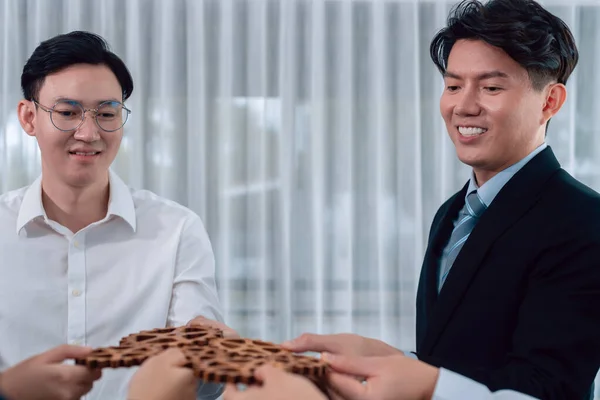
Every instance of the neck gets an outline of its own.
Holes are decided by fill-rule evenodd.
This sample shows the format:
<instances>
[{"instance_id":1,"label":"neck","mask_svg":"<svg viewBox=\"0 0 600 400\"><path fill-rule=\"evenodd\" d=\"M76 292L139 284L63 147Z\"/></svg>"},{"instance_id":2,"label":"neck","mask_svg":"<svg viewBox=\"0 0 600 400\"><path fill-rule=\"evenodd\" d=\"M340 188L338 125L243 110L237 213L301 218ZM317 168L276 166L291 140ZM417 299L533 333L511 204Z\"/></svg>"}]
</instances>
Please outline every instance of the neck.
<instances>
[{"instance_id":1,"label":"neck","mask_svg":"<svg viewBox=\"0 0 600 400\"><path fill-rule=\"evenodd\" d=\"M474 173L475 181L477 185L477 187L481 188L484 184L501 171L480 170L474 168Z\"/></svg>"},{"instance_id":2,"label":"neck","mask_svg":"<svg viewBox=\"0 0 600 400\"><path fill-rule=\"evenodd\" d=\"M43 175L42 178L42 200L43 206L48 218L68 228L71 232L75 233L93 223L103 219L106 215L108 209L109 193L109 188L108 175L102 180L86 186L80 187L74 187Z\"/></svg>"}]
</instances>

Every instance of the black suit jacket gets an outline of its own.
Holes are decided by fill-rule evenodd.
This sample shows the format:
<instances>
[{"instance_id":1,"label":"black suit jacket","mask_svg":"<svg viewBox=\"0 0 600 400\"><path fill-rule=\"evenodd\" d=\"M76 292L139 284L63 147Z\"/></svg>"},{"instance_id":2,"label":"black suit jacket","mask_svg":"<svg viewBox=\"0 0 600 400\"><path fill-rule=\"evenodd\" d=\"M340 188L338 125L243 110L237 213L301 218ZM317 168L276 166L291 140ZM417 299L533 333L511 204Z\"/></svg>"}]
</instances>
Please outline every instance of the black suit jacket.
<instances>
[{"instance_id":1,"label":"black suit jacket","mask_svg":"<svg viewBox=\"0 0 600 400\"><path fill-rule=\"evenodd\" d=\"M485 384L492 390L511 389L542 399L582 399L589 391L600 364L600 195L577 181L561 168L549 146L533 158L505 185L482 216L456 259L439 295L437 291L437 274L440 257L453 229L453 221L463 206L467 185L440 207L434 219L431 229L417 294L417 355L423 361L455 371Z\"/></svg>"}]
</instances>

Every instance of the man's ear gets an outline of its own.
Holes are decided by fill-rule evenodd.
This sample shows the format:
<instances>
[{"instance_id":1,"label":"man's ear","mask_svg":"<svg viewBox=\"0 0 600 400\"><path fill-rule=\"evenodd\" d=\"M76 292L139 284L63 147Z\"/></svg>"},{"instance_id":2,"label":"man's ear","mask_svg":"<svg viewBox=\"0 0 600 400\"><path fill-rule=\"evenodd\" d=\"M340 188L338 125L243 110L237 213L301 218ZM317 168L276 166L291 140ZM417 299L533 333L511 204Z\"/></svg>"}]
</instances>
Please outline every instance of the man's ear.
<instances>
[{"instance_id":1,"label":"man's ear","mask_svg":"<svg viewBox=\"0 0 600 400\"><path fill-rule=\"evenodd\" d=\"M566 88L564 84L557 83L553 83L548 86L545 90L545 101L542 112L543 112L543 119L542 123L544 124L554 116L561 108L565 102L567 97L567 92Z\"/></svg>"},{"instance_id":2,"label":"man's ear","mask_svg":"<svg viewBox=\"0 0 600 400\"><path fill-rule=\"evenodd\" d=\"M31 136L35 136L35 118L36 114L35 105L33 101L21 100L18 104L17 108L17 112L20 124L23 129L27 134Z\"/></svg>"}]
</instances>

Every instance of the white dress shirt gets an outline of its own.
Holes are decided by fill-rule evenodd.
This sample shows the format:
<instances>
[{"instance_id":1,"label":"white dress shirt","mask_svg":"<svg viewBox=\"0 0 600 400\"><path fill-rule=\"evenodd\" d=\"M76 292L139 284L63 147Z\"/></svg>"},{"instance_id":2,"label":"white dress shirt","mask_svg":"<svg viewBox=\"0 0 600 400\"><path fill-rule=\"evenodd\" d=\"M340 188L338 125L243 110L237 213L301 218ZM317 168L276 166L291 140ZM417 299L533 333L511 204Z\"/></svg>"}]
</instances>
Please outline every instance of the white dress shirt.
<instances>
[{"instance_id":1,"label":"white dress shirt","mask_svg":"<svg viewBox=\"0 0 600 400\"><path fill-rule=\"evenodd\" d=\"M501 390L493 393L484 385L451 371L441 368L434 394L431 400L461 400L465 399L476 400L536 400L533 397L510 390Z\"/></svg>"},{"instance_id":2,"label":"white dress shirt","mask_svg":"<svg viewBox=\"0 0 600 400\"><path fill-rule=\"evenodd\" d=\"M189 209L144 190L130 190L112 170L109 174L110 198L106 217L74 234L68 228L48 219L41 202L41 176L30 186L0 195L0 371L29 357L64 343L83 345L94 347L116 345L123 336L146 329L183 325L197 316L223 321L215 283L214 257L207 233L200 218ZM110 400L125 399L129 380L135 369L104 370L101 377L85 400ZM201 389L201 398L214 398L218 386L206 384Z\"/></svg>"}]
</instances>

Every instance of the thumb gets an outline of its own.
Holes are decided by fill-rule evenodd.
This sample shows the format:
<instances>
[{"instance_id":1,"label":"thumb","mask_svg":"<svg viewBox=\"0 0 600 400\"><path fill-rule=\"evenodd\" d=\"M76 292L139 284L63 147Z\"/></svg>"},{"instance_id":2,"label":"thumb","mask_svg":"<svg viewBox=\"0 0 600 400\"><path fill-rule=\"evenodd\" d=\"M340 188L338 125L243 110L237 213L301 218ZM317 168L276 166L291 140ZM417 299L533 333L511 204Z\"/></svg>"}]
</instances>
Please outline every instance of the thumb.
<instances>
[{"instance_id":1,"label":"thumb","mask_svg":"<svg viewBox=\"0 0 600 400\"><path fill-rule=\"evenodd\" d=\"M43 353L36 357L38 361L45 363L59 363L69 359L82 358L87 356L92 350L92 348L88 347L69 345L65 344L51 349Z\"/></svg>"},{"instance_id":2,"label":"thumb","mask_svg":"<svg viewBox=\"0 0 600 400\"><path fill-rule=\"evenodd\" d=\"M338 395L336 398L341 398L345 400L364 400L367 396L368 387L352 377L335 372L330 372L328 376L328 386L331 391Z\"/></svg>"},{"instance_id":3,"label":"thumb","mask_svg":"<svg viewBox=\"0 0 600 400\"><path fill-rule=\"evenodd\" d=\"M181 367L187 364L188 360L184 354L180 349L176 348L169 348L158 355L157 358L158 360L160 358L161 363L164 363L171 366Z\"/></svg>"},{"instance_id":4,"label":"thumb","mask_svg":"<svg viewBox=\"0 0 600 400\"><path fill-rule=\"evenodd\" d=\"M340 342L339 335L325 335L305 333L295 339L281 343L282 347L290 351L300 353L309 351L310 352L323 352L340 353L342 349Z\"/></svg>"},{"instance_id":5,"label":"thumb","mask_svg":"<svg viewBox=\"0 0 600 400\"><path fill-rule=\"evenodd\" d=\"M379 368L379 361L382 357L365 357L351 356L333 355L325 352L322 357L329 365L334 370L337 372L349 375L360 376L367 378L374 375Z\"/></svg>"}]
</instances>

